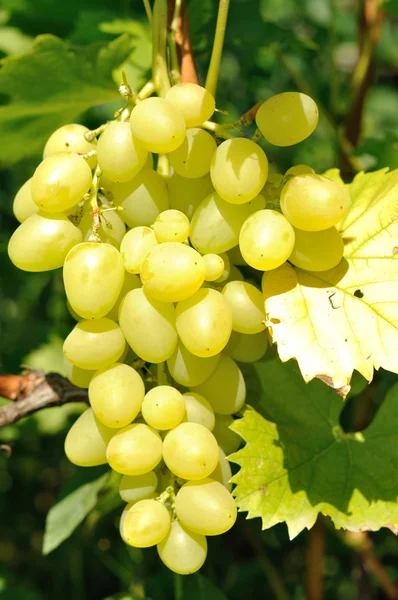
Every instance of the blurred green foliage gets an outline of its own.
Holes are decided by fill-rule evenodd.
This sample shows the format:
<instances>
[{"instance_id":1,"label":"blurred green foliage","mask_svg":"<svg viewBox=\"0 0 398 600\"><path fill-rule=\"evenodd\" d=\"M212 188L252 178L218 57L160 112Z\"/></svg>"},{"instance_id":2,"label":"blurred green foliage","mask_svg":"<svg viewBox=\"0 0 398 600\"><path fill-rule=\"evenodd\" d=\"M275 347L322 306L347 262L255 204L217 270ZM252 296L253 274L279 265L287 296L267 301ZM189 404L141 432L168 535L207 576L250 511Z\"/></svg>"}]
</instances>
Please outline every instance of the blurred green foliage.
<instances>
[{"instance_id":1,"label":"blurred green foliage","mask_svg":"<svg viewBox=\"0 0 398 600\"><path fill-rule=\"evenodd\" d=\"M42 412L0 432L0 443L12 445L12 457L0 456L0 598L6 600L44 600L56 597L62 600L130 600L149 597L155 600L218 600L262 597L277 598L275 585L281 588L279 598L304 599L303 574L308 533L289 543L284 524L262 533L258 519L246 523L242 514L232 532L210 541L209 557L200 575L189 578L175 577L161 565L153 549L143 552L125 547L118 534L118 513L106 492L100 496L96 509L68 540L47 556L41 556L45 516L71 478L80 476L63 455L63 441L67 428L83 407L71 405ZM339 164L341 131L351 104L352 75L358 56L358 0L232 0L216 105L236 118L259 100L282 91L297 89L311 93L321 108L320 124L314 135L297 147L280 149L263 144L274 171L284 170L293 164L307 163L319 172ZM17 147L12 158L6 140L2 140L3 167L0 173L0 263L1 267L0 330L1 341L0 368L3 373L18 372L21 364L62 371L61 341L74 325L65 304L61 272L30 274L17 271L6 257L7 240L17 225L12 213L12 200L19 187L27 180L40 160L38 140L45 142L52 114L60 112L48 92L44 74L26 82L22 71L18 81L8 82L0 73L0 116L7 125L9 138ZM65 43L85 47L96 43L109 44L125 33L133 49L123 67L131 84L139 89L150 69L150 34L141 0L67 0L2 0L0 7L0 59L31 51L34 36L47 33L61 37ZM377 51L372 82L366 99L361 139L355 153L363 168L398 167L398 54L397 33L398 1L385 2L386 14ZM338 532L329 529L325 566L325 598L347 600L360 598L382 599L383 593ZM209 60L217 10L217 0L188 0L191 30L200 79L204 81ZM76 105L66 116L93 128L109 118L120 103L116 100L87 108L93 102L79 101L79 85L75 85L72 93L65 79L62 93ZM396 378L388 374L380 374L371 388L361 392L343 411L342 423L349 427L356 404L367 393L371 414ZM391 532L385 531L372 535L377 554L397 584L398 543ZM22 108L16 125L13 121L13 103L33 92L43 107L43 127L30 130ZM87 49L76 55L79 69L92 50ZM95 99L100 103L107 99L99 94ZM113 74L116 81L120 76L120 67ZM25 84L35 88L22 90Z\"/></svg>"}]
</instances>

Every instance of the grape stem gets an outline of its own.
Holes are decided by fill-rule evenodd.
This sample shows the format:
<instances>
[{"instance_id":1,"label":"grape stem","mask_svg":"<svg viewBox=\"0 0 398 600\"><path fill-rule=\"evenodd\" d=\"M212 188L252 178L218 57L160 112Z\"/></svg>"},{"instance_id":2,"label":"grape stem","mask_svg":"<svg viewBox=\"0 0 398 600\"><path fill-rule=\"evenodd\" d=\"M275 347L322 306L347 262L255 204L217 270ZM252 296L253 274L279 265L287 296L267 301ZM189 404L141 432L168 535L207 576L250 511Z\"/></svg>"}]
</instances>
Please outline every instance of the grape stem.
<instances>
[{"instance_id":1,"label":"grape stem","mask_svg":"<svg viewBox=\"0 0 398 600\"><path fill-rule=\"evenodd\" d=\"M237 137L227 131L230 127L230 124L226 124L226 126L223 124L219 124L212 121L205 121L201 126L201 127L210 131L214 133L216 137L224 139L231 139Z\"/></svg>"},{"instance_id":2,"label":"grape stem","mask_svg":"<svg viewBox=\"0 0 398 600\"><path fill-rule=\"evenodd\" d=\"M224 40L230 0L220 0L215 33L210 63L205 86L208 91L215 97L217 88L221 60Z\"/></svg>"},{"instance_id":3,"label":"grape stem","mask_svg":"<svg viewBox=\"0 0 398 600\"><path fill-rule=\"evenodd\" d=\"M152 26L153 43L152 48L152 72L155 88L160 97L164 97L171 86L169 76L166 57L167 35L167 0L155 0L153 13Z\"/></svg>"},{"instance_id":4,"label":"grape stem","mask_svg":"<svg viewBox=\"0 0 398 600\"><path fill-rule=\"evenodd\" d=\"M168 379L165 362L162 362L157 364L157 385L167 385L168 383Z\"/></svg>"},{"instance_id":5,"label":"grape stem","mask_svg":"<svg viewBox=\"0 0 398 600\"><path fill-rule=\"evenodd\" d=\"M88 240L90 242L101 242L101 240L98 232L100 227L100 218L101 210L98 204L98 192L100 184L100 179L102 172L98 165L95 170L90 191L90 195L89 200L92 210L91 215L92 213L93 221L92 232Z\"/></svg>"}]
</instances>

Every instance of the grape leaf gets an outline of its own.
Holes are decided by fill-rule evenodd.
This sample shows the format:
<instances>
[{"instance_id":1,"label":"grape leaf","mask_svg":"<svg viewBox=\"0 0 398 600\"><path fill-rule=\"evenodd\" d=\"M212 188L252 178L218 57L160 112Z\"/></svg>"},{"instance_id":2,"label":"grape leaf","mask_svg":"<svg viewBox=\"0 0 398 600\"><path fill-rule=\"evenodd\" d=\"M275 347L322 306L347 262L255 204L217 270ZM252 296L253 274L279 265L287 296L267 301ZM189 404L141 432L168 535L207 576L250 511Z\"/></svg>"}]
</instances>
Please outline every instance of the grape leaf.
<instances>
[{"instance_id":1,"label":"grape leaf","mask_svg":"<svg viewBox=\"0 0 398 600\"><path fill-rule=\"evenodd\" d=\"M337 528L343 528L353 531L376 530L386 526L398 534L398 481L396 476L398 469L398 383L391 388L372 423L363 432L345 433L338 422L344 403L336 392L317 380L305 384L294 361L283 364L276 358L258 363L255 367L262 389L260 403L266 419L250 407L246 407L243 418L236 420L232 427L246 442L245 447L228 458L242 467L232 480L237 485L234 492L239 510L248 512L248 518L261 517L264 530L280 522L286 522L291 539L305 528L311 529L319 513L330 517Z\"/></svg>"},{"instance_id":2,"label":"grape leaf","mask_svg":"<svg viewBox=\"0 0 398 600\"><path fill-rule=\"evenodd\" d=\"M86 47L75 47L52 35L43 35L38 37L34 43L31 51L21 55L8 57L0 61L0 83L2 106L0 106L0 135L2 142L0 149L0 165L12 164L20 159L41 153L46 139L56 128L75 119L78 115L92 106L112 100L118 97L117 87L112 77L113 70L119 66L129 55L133 48L133 43L129 36L122 36L108 43L99 42Z\"/></svg>"},{"instance_id":3,"label":"grape leaf","mask_svg":"<svg viewBox=\"0 0 398 600\"><path fill-rule=\"evenodd\" d=\"M384 368L398 374L398 170L389 173L385 169L372 173L359 173L348 187L352 201L350 210L339 226L345 245L345 257L337 267L329 271L318 273L303 271L286 263L277 269L266 273L263 282L267 325L283 362L296 357L305 381L318 377L339 391L343 397L347 394L353 370L358 370L368 381L372 380L374 369Z\"/></svg>"},{"instance_id":4,"label":"grape leaf","mask_svg":"<svg viewBox=\"0 0 398 600\"><path fill-rule=\"evenodd\" d=\"M83 482L81 473L79 470L75 472L74 476L67 482L66 493L61 492L61 499L50 510L47 516L43 544L43 554L48 554L56 548L66 539L67 539L93 508L97 503L99 491L105 486L109 478L109 471L104 473L102 468L92 468L85 471Z\"/></svg>"}]
</instances>

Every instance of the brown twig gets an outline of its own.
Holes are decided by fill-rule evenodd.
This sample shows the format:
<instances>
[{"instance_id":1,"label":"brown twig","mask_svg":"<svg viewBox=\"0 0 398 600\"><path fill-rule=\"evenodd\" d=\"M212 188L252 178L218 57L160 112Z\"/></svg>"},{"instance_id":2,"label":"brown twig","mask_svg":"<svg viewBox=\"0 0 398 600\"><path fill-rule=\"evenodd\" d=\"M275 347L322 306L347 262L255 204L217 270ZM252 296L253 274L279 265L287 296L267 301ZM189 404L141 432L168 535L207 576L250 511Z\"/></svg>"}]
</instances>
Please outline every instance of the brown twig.
<instances>
[{"instance_id":1,"label":"brown twig","mask_svg":"<svg viewBox=\"0 0 398 600\"><path fill-rule=\"evenodd\" d=\"M182 0L181 9L175 38L177 50L178 60L180 65L181 77L181 82L199 84L199 79L194 58L188 18L188 12L186 4L186 0ZM174 12L175 0L168 0L168 22L170 28Z\"/></svg>"},{"instance_id":2,"label":"brown twig","mask_svg":"<svg viewBox=\"0 0 398 600\"><path fill-rule=\"evenodd\" d=\"M364 107L368 91L371 83L373 72L375 50L380 38L384 13L382 9L380 0L362 0L359 18L359 57L352 78L352 84L353 92L351 107L346 118L344 130L344 137L351 145L354 150L357 146L360 137ZM342 169L345 174L352 175L352 166L348 163L346 158L342 156Z\"/></svg>"},{"instance_id":3,"label":"brown twig","mask_svg":"<svg viewBox=\"0 0 398 600\"><path fill-rule=\"evenodd\" d=\"M32 370L21 375L0 375L0 395L5 398L14 401L0 408L0 428L18 421L23 418L40 410L73 402L88 402L87 390L79 388L71 383L64 377L57 373L49 373L45 375L40 371L36 371Z\"/></svg>"},{"instance_id":4,"label":"brown twig","mask_svg":"<svg viewBox=\"0 0 398 600\"><path fill-rule=\"evenodd\" d=\"M357 552L361 559L365 569L373 574L382 588L387 598L391 600L398 600L398 588L391 579L389 574L374 552L373 545L367 533L365 532L345 532L343 539L347 545L351 547Z\"/></svg>"},{"instance_id":5,"label":"brown twig","mask_svg":"<svg viewBox=\"0 0 398 600\"><path fill-rule=\"evenodd\" d=\"M322 600L323 596L323 574L326 534L326 530L324 522L319 518L308 534L307 554L306 561L305 583L306 595L307 600Z\"/></svg>"}]
</instances>

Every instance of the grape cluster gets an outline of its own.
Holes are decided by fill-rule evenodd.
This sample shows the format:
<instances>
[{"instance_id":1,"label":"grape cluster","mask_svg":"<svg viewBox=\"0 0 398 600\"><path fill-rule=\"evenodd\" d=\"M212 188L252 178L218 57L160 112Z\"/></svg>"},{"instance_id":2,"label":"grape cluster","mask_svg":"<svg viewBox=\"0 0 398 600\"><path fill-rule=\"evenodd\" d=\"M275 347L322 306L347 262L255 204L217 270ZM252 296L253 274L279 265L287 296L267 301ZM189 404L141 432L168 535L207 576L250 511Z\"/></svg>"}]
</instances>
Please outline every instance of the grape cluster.
<instances>
[{"instance_id":1,"label":"grape cluster","mask_svg":"<svg viewBox=\"0 0 398 600\"><path fill-rule=\"evenodd\" d=\"M231 494L231 470L226 456L239 448L239 437L228 428L246 401L245 381L237 363L258 361L267 350L264 299L255 279L246 282L239 267L245 266L261 272L277 268L287 260L301 268L316 271L335 267L342 258L343 245L335 226L349 206L344 187L303 165L293 167L284 175L268 172L268 159L256 141L227 134L222 142L213 134L210 119L215 109L215 99L203 88L194 84L177 84L162 98L149 96L95 131L73 123L53 132L45 147L42 162L14 199L14 214L21 223L9 241L9 256L16 266L29 272L62 268L69 310L78 322L64 342L65 368L71 383L87 388L91 407L79 417L66 436L65 451L71 462L82 467L107 464L120 475L120 497L127 503L119 525L124 542L140 548L157 545L161 560L176 573L191 573L202 567L207 551L206 537L224 533L234 524L237 510ZM273 145L284 146L298 143L310 135L317 125L318 111L312 99L302 93L283 93L264 101L256 115L257 130ZM158 171L152 167L157 154Z\"/></svg>"}]
</instances>

